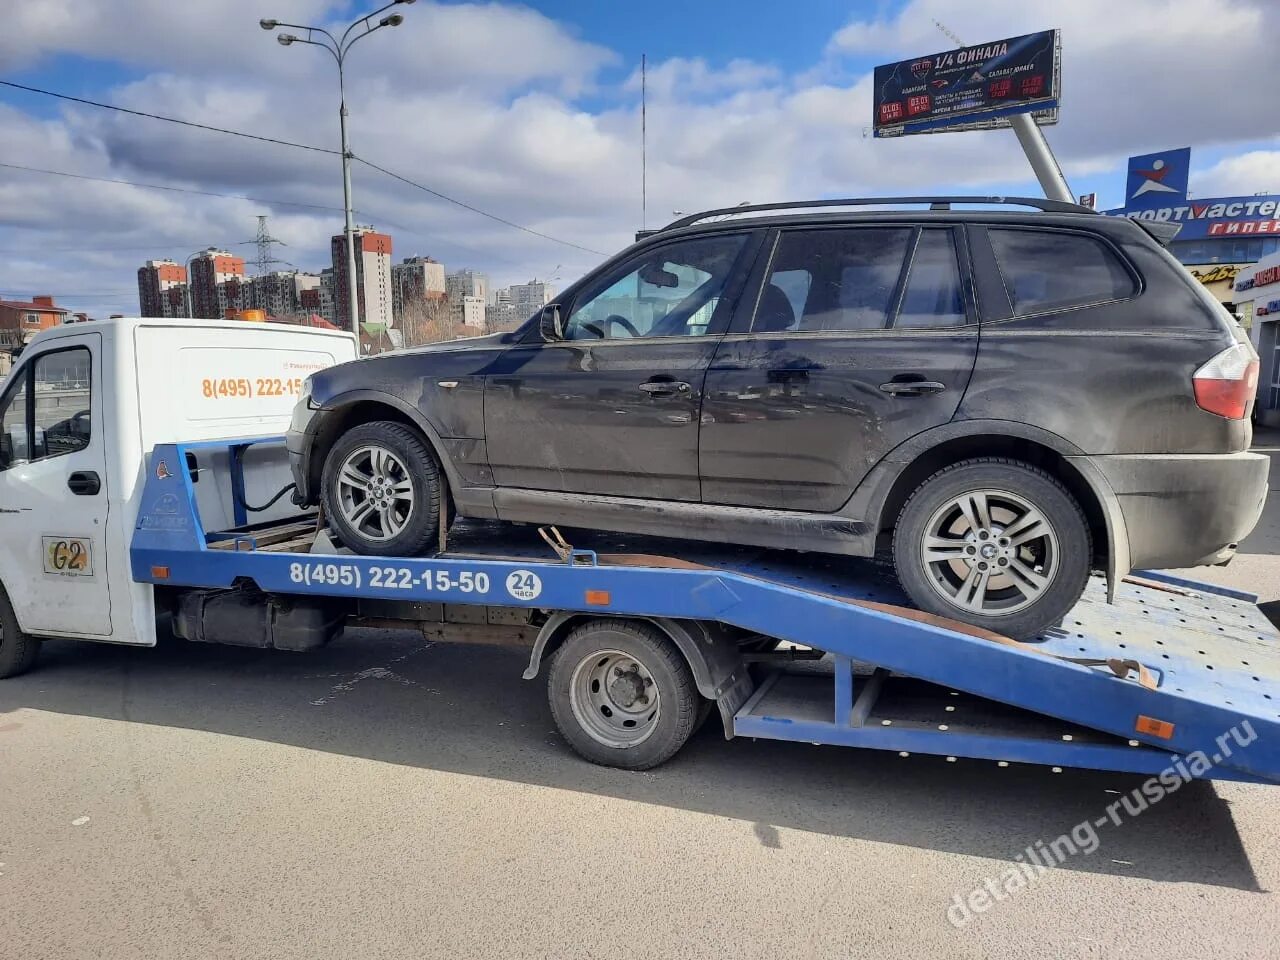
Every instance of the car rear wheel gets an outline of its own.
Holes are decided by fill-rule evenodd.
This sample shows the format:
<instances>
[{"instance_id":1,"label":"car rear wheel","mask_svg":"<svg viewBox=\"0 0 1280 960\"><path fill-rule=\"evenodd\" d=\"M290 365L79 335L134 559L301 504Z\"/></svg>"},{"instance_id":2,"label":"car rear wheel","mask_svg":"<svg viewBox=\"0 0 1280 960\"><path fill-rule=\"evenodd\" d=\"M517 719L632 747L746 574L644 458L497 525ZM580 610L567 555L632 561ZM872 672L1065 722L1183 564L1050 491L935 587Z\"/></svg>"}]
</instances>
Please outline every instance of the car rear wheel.
<instances>
[{"instance_id":1,"label":"car rear wheel","mask_svg":"<svg viewBox=\"0 0 1280 960\"><path fill-rule=\"evenodd\" d=\"M340 437L327 456L323 473L322 494L326 515L342 542L358 554L385 556L411 556L425 552L437 538L444 483L436 458L421 436L402 423L379 421L357 426Z\"/></svg>"},{"instance_id":2,"label":"car rear wheel","mask_svg":"<svg viewBox=\"0 0 1280 960\"><path fill-rule=\"evenodd\" d=\"M1031 637L1060 622L1081 596L1091 568L1091 541L1086 517L1069 492L1049 474L1031 465L1001 458L983 458L946 467L925 481L909 498L900 515L894 533L894 559L900 582L912 601L923 610L1015 637Z\"/></svg>"}]
</instances>

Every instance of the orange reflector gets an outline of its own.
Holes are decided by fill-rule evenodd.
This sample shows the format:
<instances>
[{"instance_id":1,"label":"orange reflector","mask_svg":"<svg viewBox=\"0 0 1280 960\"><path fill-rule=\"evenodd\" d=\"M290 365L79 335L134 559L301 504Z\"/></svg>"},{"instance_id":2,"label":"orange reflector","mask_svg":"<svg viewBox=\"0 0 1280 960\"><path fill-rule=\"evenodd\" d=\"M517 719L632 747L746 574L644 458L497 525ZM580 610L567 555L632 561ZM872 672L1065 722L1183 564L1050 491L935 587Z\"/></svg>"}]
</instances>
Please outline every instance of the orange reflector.
<instances>
[{"instance_id":1,"label":"orange reflector","mask_svg":"<svg viewBox=\"0 0 1280 960\"><path fill-rule=\"evenodd\" d=\"M1135 724L1135 728L1137 732L1164 739L1170 739L1173 735L1175 727L1172 723L1143 715L1139 715Z\"/></svg>"},{"instance_id":2,"label":"orange reflector","mask_svg":"<svg viewBox=\"0 0 1280 960\"><path fill-rule=\"evenodd\" d=\"M151 566L151 574L154 579L168 579L170 575L170 568L167 566Z\"/></svg>"},{"instance_id":3,"label":"orange reflector","mask_svg":"<svg viewBox=\"0 0 1280 960\"><path fill-rule=\"evenodd\" d=\"M585 593L585 601L587 605L604 606L608 606L611 602L611 597L609 591L599 590L587 590Z\"/></svg>"}]
</instances>

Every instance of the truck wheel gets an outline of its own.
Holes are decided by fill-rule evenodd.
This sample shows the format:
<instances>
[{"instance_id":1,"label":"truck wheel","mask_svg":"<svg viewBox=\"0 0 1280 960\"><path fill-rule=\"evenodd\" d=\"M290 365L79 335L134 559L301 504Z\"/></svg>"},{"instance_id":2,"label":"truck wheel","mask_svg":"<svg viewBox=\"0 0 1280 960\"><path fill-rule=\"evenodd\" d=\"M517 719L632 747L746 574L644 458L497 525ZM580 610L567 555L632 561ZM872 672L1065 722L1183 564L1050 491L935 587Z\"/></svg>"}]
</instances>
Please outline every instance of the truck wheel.
<instances>
[{"instance_id":1,"label":"truck wheel","mask_svg":"<svg viewBox=\"0 0 1280 960\"><path fill-rule=\"evenodd\" d=\"M572 630L556 653L549 676L548 689L551 711L561 733L577 753L591 762L624 769L645 770L661 764L680 750L695 728L699 713L699 696L689 666L677 648L661 631L649 623L619 619L603 619L587 622Z\"/></svg>"},{"instance_id":2,"label":"truck wheel","mask_svg":"<svg viewBox=\"0 0 1280 960\"><path fill-rule=\"evenodd\" d=\"M362 424L342 435L331 448L323 469L322 494L326 515L342 542L358 554L384 556L412 556L424 553L437 538L444 483L436 458L424 439L412 429L397 422L379 421Z\"/></svg>"},{"instance_id":3,"label":"truck wheel","mask_svg":"<svg viewBox=\"0 0 1280 960\"><path fill-rule=\"evenodd\" d=\"M0 586L0 678L15 676L24 672L32 666L39 652L41 641L23 632L20 628L15 614L6 592Z\"/></svg>"},{"instance_id":4,"label":"truck wheel","mask_svg":"<svg viewBox=\"0 0 1280 960\"><path fill-rule=\"evenodd\" d=\"M1030 638L1059 623L1080 598L1091 568L1092 553L1089 528L1084 513L1068 491L1046 471L1005 457L968 460L942 469L923 483L909 498L897 521L893 543L895 566L904 591L920 609L1017 638Z\"/></svg>"}]
</instances>

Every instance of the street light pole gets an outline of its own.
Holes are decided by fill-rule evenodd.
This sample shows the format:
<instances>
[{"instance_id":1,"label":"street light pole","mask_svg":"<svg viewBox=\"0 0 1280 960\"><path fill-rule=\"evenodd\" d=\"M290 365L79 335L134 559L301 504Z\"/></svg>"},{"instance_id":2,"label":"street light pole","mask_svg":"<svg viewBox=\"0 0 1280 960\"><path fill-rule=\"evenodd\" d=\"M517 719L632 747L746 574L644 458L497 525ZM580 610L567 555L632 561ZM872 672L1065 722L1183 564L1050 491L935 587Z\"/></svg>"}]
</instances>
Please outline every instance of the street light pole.
<instances>
[{"instance_id":1,"label":"street light pole","mask_svg":"<svg viewBox=\"0 0 1280 960\"><path fill-rule=\"evenodd\" d=\"M351 175L351 156L347 126L348 112L345 97L343 58L339 55L338 64L340 99L340 107L339 111L343 177L345 228L345 242L347 261L347 278L348 322L359 343L359 314L356 287L356 264Z\"/></svg>"},{"instance_id":2,"label":"street light pole","mask_svg":"<svg viewBox=\"0 0 1280 960\"><path fill-rule=\"evenodd\" d=\"M394 0L379 9L351 23L338 39L324 28L282 22L272 19L260 19L262 29L269 31L284 27L305 31L306 35L278 34L277 41L283 46L299 43L323 47L333 56L338 69L340 100L339 115L343 178L345 227L344 233L347 256L347 280L348 322L351 330L358 340L360 334L358 300L356 286L356 262L351 177L350 165L353 154L350 149L347 125L348 111L345 99L344 67L346 55L355 42L383 27L400 25L404 18L397 13L384 17L375 24L370 23L373 18L395 6L412 4L416 0ZM364 31L351 34L362 26Z\"/></svg>"}]
</instances>

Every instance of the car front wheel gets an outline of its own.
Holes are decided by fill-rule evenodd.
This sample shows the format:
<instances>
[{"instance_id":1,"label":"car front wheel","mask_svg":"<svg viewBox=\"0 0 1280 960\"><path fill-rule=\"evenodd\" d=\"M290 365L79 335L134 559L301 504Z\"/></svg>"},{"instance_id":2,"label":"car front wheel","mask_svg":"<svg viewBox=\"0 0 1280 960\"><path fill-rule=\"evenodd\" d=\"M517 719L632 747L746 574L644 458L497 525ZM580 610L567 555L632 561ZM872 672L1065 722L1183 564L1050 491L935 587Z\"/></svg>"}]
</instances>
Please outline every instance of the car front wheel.
<instances>
[{"instance_id":1,"label":"car front wheel","mask_svg":"<svg viewBox=\"0 0 1280 960\"><path fill-rule=\"evenodd\" d=\"M343 543L359 554L386 556L413 556L425 552L437 537L444 485L437 459L419 434L402 423L379 421L359 425L340 437L327 456L323 473L322 494L326 516Z\"/></svg>"},{"instance_id":2,"label":"car front wheel","mask_svg":"<svg viewBox=\"0 0 1280 960\"><path fill-rule=\"evenodd\" d=\"M914 492L902 510L894 532L894 558L899 580L910 598L920 609L1014 637L1030 638L1059 623L1080 598L1089 575L1092 554L1089 528L1084 514L1069 492L1049 474L1028 464L1001 458L985 458L961 462L935 473Z\"/></svg>"}]
</instances>

